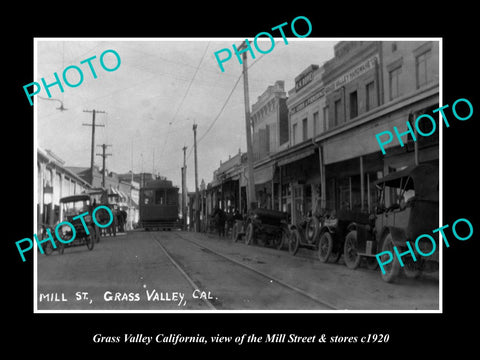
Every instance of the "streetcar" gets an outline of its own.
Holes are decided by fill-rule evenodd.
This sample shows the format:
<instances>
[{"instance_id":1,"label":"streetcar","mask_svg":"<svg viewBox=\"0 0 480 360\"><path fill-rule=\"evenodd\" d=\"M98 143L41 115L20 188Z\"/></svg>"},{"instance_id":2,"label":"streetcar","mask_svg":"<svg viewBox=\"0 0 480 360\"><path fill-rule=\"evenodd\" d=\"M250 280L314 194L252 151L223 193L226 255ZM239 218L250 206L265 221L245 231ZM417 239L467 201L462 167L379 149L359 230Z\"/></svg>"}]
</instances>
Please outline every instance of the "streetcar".
<instances>
[{"instance_id":1,"label":"streetcar","mask_svg":"<svg viewBox=\"0 0 480 360\"><path fill-rule=\"evenodd\" d=\"M172 181L164 179L157 179L146 183L140 190L139 221L139 226L147 230L169 230L179 227L179 191L178 187L172 185Z\"/></svg>"}]
</instances>

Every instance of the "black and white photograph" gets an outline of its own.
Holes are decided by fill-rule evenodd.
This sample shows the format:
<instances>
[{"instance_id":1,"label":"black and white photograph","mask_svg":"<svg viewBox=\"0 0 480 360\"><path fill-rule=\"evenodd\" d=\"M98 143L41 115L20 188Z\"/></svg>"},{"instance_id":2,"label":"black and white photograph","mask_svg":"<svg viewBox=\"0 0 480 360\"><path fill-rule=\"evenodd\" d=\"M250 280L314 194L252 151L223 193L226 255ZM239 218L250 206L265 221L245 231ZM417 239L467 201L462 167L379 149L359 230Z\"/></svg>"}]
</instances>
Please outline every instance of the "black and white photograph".
<instances>
[{"instance_id":1,"label":"black and white photograph","mask_svg":"<svg viewBox=\"0 0 480 360\"><path fill-rule=\"evenodd\" d=\"M36 199L37 235L41 240L36 253L36 311L171 311L323 311L416 311L433 312L441 310L441 268L438 241L440 199L439 132L441 77L441 39L366 38L362 39L276 38L265 36L245 41L238 39L36 39L36 78L42 81L29 87L36 106ZM458 116L468 116L468 103L458 104ZM415 241L423 233L431 236Z\"/></svg>"},{"instance_id":2,"label":"black and white photograph","mask_svg":"<svg viewBox=\"0 0 480 360\"><path fill-rule=\"evenodd\" d=\"M475 53L476 13L473 6L460 3L427 5L405 2L397 3L269 3L262 12L260 3L181 3L178 7L145 3L25 4L5 13L4 29L4 104L3 225L5 241L4 272L5 350L19 356L32 349L36 357L62 358L71 356L141 358L187 355L196 358L267 353L271 356L359 357L400 356L415 358L450 353L473 353L477 338L475 327L479 221L477 205L478 67Z\"/></svg>"}]
</instances>

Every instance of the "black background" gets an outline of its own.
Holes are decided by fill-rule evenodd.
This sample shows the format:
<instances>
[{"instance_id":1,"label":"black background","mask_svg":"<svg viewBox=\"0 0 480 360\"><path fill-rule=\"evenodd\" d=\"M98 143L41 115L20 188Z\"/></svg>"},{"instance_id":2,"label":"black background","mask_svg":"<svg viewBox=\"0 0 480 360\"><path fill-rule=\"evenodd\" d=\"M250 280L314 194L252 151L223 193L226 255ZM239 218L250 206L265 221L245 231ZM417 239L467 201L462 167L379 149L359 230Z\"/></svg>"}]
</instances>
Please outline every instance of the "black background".
<instances>
[{"instance_id":1,"label":"black background","mask_svg":"<svg viewBox=\"0 0 480 360\"><path fill-rule=\"evenodd\" d=\"M117 335L142 333L151 336L161 333L171 333L232 336L254 333L260 336L275 333L320 334L350 336L361 336L370 333L389 333L389 344L302 344L189 345L189 350L204 351L211 355L232 350L241 353L248 350L292 351L301 356L342 355L344 350L376 356L390 356L394 354L417 357L421 353L430 354L448 349L464 354L476 341L476 294L478 267L479 216L474 205L480 201L476 184L480 162L477 158L479 100L475 90L478 81L477 38L474 34L478 27L474 6L458 3L421 8L418 3L364 2L352 4L342 2L337 8L320 3L277 2L260 9L259 4L232 3L191 5L185 2L178 8L166 7L164 3L142 4L119 2L109 4L102 9L95 3L67 4L44 3L10 11L2 25L5 45L2 74L7 74L7 83L3 88L3 140L4 146L3 191L5 197L2 227L4 231L3 276L7 283L2 292L4 319L2 326L7 335L4 343L19 356L29 349L55 358L107 352L113 355L128 350L140 356L145 353L169 354L187 349L187 345L139 344L93 344L93 334ZM451 104L459 98L467 98L473 105L475 114L467 121L451 120L449 129L444 128L443 147L444 168L443 197L444 224L452 224L457 218L467 218L474 224L474 235L467 241L452 240L448 249L444 248L443 314L208 314L33 314L33 258L30 252L25 263L21 261L14 242L30 235L33 228L33 112L26 99L22 86L33 81L33 37L250 37L301 15L308 17L312 24L312 37L443 37L443 104Z\"/></svg>"}]
</instances>

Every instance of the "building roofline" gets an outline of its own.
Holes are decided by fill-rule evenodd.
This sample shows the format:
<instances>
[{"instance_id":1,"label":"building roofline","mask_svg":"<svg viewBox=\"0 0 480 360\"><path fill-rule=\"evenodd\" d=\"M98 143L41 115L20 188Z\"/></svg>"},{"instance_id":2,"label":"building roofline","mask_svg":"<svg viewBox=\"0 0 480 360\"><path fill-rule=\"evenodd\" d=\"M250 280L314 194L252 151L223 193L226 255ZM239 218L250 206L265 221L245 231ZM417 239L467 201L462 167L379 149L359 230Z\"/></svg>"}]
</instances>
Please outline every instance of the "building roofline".
<instances>
[{"instance_id":1,"label":"building roofline","mask_svg":"<svg viewBox=\"0 0 480 360\"><path fill-rule=\"evenodd\" d=\"M91 188L91 184L89 183L74 172L70 170L67 166L63 165L65 163L56 155L55 157L50 155L50 152L48 152L44 149L37 147L37 161L39 161L38 156L39 155L44 158L48 161L47 164L51 164L56 167L60 169L66 174L70 177L80 182L84 185L89 188Z\"/></svg>"}]
</instances>

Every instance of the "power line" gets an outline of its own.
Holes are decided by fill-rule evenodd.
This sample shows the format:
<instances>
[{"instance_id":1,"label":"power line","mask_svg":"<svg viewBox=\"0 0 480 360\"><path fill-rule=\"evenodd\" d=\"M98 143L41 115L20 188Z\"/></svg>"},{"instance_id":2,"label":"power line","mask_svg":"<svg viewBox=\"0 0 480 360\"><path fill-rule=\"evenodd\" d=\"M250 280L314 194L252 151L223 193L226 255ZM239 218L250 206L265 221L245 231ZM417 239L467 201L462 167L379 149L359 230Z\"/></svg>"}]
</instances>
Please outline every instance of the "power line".
<instances>
[{"instance_id":1,"label":"power line","mask_svg":"<svg viewBox=\"0 0 480 360\"><path fill-rule=\"evenodd\" d=\"M140 53L155 58L155 60L161 60L166 62L171 63L177 66L183 66L192 68L196 68L198 66L179 61L176 59L172 60L162 56L161 55L143 51L138 49L139 48L135 48L131 50ZM201 70L217 74L218 75L219 74L218 69L219 68L213 69L204 68ZM235 76L227 73L221 73L222 77L233 77ZM137 66L133 66L139 69L144 69L142 68Z\"/></svg>"},{"instance_id":2,"label":"power line","mask_svg":"<svg viewBox=\"0 0 480 360\"><path fill-rule=\"evenodd\" d=\"M209 46L209 43L207 43L207 45L205 48L204 52L198 65L196 68L194 73L191 79L184 95L177 110L174 115L171 122L168 124L170 125L174 123L176 116L181 108L186 97L194 80L199 69L204 59L206 53Z\"/></svg>"},{"instance_id":3,"label":"power line","mask_svg":"<svg viewBox=\"0 0 480 360\"><path fill-rule=\"evenodd\" d=\"M205 133L199 138L198 142L200 142L208 133L213 127L216 122L222 113L226 106L233 93L237 86L242 76L243 75L240 75L237 80L227 98L221 108L219 112L207 129Z\"/></svg>"},{"instance_id":4,"label":"power line","mask_svg":"<svg viewBox=\"0 0 480 360\"><path fill-rule=\"evenodd\" d=\"M206 136L213 127L225 108L227 104L238 84L241 78L243 73L241 73L237 79L237 80L228 96L217 115L210 124L205 132L197 141L199 144L201 140L206 137ZM259 61L263 58L264 54L262 54L255 62L251 64L248 68L249 69ZM192 152L192 149L190 149L189 153L187 158L189 158Z\"/></svg>"},{"instance_id":5,"label":"power line","mask_svg":"<svg viewBox=\"0 0 480 360\"><path fill-rule=\"evenodd\" d=\"M198 143L206 136L213 127L225 108L228 102L242 77L241 73L234 85L228 96L224 102L218 114L217 115L210 124L204 134L198 139ZM187 160L191 155L193 150L191 146L189 153L187 157Z\"/></svg>"},{"instance_id":6,"label":"power line","mask_svg":"<svg viewBox=\"0 0 480 360\"><path fill-rule=\"evenodd\" d=\"M178 113L181 108L186 97L187 96L192 84L201 65L204 59L206 53L209 46L210 42L208 42L206 47L199 62L191 79L184 95L181 100L180 105L178 106L176 111L172 119L169 123L169 125L163 146L161 151L161 155L162 157L169 137L171 126L175 121Z\"/></svg>"}]
</instances>

